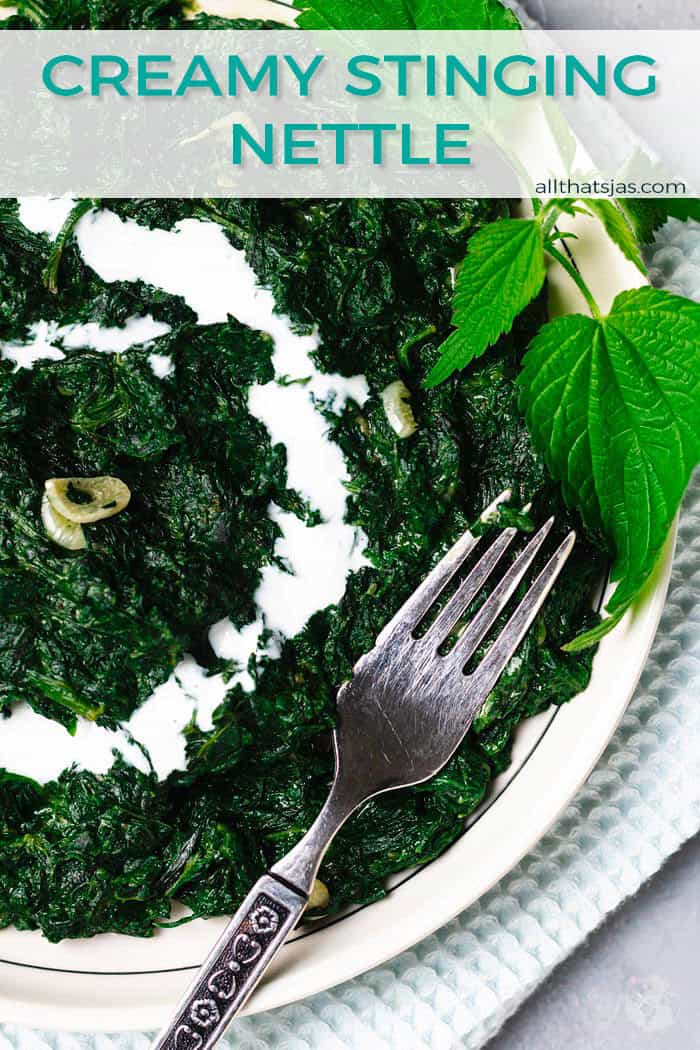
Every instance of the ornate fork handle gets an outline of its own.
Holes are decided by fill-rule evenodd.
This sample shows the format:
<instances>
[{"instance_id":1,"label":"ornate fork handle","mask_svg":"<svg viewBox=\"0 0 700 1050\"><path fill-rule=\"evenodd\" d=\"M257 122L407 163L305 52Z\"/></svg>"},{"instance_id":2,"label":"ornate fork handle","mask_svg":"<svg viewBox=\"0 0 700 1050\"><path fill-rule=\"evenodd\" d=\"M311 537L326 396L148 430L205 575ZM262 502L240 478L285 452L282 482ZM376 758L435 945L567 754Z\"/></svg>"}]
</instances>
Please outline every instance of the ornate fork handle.
<instances>
[{"instance_id":1,"label":"ornate fork handle","mask_svg":"<svg viewBox=\"0 0 700 1050\"><path fill-rule=\"evenodd\" d=\"M208 1050L221 1038L229 1024L245 1003L304 911L321 861L331 840L348 817L368 795L340 773L336 765L336 775L327 799L313 824L293 849L277 862L270 873L259 879L225 929L169 1022L154 1041L151 1050Z\"/></svg>"},{"instance_id":2,"label":"ornate fork handle","mask_svg":"<svg viewBox=\"0 0 700 1050\"><path fill-rule=\"evenodd\" d=\"M158 1036L153 1046L159 1050L205 1050L217 1042L234 1016L244 1004L304 910L308 899L270 875L265 875L254 886L222 934L177 1010L174 1018Z\"/></svg>"}]
</instances>

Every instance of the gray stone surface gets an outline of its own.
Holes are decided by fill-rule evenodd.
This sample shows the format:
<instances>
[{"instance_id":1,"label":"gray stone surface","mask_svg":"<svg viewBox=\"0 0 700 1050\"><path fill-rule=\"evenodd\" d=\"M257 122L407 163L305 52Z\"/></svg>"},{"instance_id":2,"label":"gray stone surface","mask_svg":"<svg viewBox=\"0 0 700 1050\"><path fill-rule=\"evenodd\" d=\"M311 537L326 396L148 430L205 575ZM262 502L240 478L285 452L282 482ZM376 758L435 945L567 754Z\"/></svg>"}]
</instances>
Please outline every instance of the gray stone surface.
<instances>
[{"instance_id":1,"label":"gray stone surface","mask_svg":"<svg viewBox=\"0 0 700 1050\"><path fill-rule=\"evenodd\" d=\"M663 28L667 29L700 28L700 0L525 0L524 5L531 15L542 24L551 28L589 29L598 28L624 29L631 28Z\"/></svg>"},{"instance_id":2,"label":"gray stone surface","mask_svg":"<svg viewBox=\"0 0 700 1050\"><path fill-rule=\"evenodd\" d=\"M489 1044L489 1050L637 1050L700 1050L700 1004L698 994L698 953L700 934L700 839L693 839L634 897L580 948L523 1007Z\"/></svg>"}]
</instances>

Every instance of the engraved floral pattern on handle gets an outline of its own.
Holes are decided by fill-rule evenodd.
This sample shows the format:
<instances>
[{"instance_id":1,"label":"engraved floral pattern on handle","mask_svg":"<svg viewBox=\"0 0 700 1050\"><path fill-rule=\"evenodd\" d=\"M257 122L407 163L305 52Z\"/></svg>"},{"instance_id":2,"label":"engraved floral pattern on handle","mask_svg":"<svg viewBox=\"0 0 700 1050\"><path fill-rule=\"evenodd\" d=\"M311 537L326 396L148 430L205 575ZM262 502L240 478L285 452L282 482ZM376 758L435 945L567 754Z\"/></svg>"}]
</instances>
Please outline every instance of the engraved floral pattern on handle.
<instances>
[{"instance_id":1,"label":"engraved floral pattern on handle","mask_svg":"<svg viewBox=\"0 0 700 1050\"><path fill-rule=\"evenodd\" d=\"M236 961L230 961L225 968L214 972L209 979L207 983L207 988L219 1001L226 1002L232 998L236 991L237 987L237 976L240 972L240 966Z\"/></svg>"},{"instance_id":2,"label":"engraved floral pattern on handle","mask_svg":"<svg viewBox=\"0 0 700 1050\"><path fill-rule=\"evenodd\" d=\"M193 1024L198 1027L206 1030L212 1027L220 1020L221 1016L219 1009L216 1002L213 998L195 1000L190 1010L190 1018Z\"/></svg>"},{"instance_id":3,"label":"engraved floral pattern on handle","mask_svg":"<svg viewBox=\"0 0 700 1050\"><path fill-rule=\"evenodd\" d=\"M172 1035L164 1044L170 1050L201 1050L216 1028L231 1010L238 998L245 992L247 980L289 915L289 909L266 893L259 893L198 985L193 991L184 1009L171 1029Z\"/></svg>"}]
</instances>

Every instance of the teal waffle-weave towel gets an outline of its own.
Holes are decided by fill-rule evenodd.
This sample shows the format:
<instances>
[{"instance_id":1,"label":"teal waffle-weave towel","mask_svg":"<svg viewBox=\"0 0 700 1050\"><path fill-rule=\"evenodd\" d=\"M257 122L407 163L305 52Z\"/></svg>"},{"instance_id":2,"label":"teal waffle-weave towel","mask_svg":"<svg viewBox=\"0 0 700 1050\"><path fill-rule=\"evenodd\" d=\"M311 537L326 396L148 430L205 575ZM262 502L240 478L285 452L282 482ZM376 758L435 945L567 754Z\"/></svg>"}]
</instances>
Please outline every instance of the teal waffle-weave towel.
<instances>
[{"instance_id":1,"label":"teal waffle-weave towel","mask_svg":"<svg viewBox=\"0 0 700 1050\"><path fill-rule=\"evenodd\" d=\"M240 1050L470 1050L481 1046L560 962L628 896L636 891L684 841L700 830L700 476L697 472L685 498L670 591L658 634L633 702L598 766L549 835L485 897L444 928L384 966L305 1002L238 1021L223 1046ZM649 256L651 280L668 289L700 300L700 225L671 222L661 231ZM148 1034L80 1035L30 1030L8 1025L0 1027L0 1050L147 1050Z\"/></svg>"}]
</instances>

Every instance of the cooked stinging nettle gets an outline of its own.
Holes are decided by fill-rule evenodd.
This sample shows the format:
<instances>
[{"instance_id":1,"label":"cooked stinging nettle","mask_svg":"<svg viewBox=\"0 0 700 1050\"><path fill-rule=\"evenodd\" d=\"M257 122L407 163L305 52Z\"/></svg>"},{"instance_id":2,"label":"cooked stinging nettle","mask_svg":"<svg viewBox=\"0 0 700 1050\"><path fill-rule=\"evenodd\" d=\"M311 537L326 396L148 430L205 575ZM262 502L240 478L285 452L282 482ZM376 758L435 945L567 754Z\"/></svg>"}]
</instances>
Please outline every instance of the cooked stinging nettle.
<instances>
[{"instance_id":1,"label":"cooked stinging nettle","mask_svg":"<svg viewBox=\"0 0 700 1050\"><path fill-rule=\"evenodd\" d=\"M382 392L382 402L387 419L392 428L400 439L404 439L413 435L417 428L413 411L410 402L410 391L402 380L396 380L388 385Z\"/></svg>"},{"instance_id":2,"label":"cooked stinging nettle","mask_svg":"<svg viewBox=\"0 0 700 1050\"><path fill-rule=\"evenodd\" d=\"M109 476L77 477L52 478L45 482L46 495L53 510L67 520L77 524L93 523L115 515L124 509L129 503L131 496L128 486L118 478Z\"/></svg>"},{"instance_id":3,"label":"cooked stinging nettle","mask_svg":"<svg viewBox=\"0 0 700 1050\"><path fill-rule=\"evenodd\" d=\"M497 201L221 201L115 201L109 205L120 218L165 229L184 217L221 217L279 308L301 330L318 326L317 367L328 375L364 375L370 393L363 404L317 405L348 470L346 521L367 536L366 562L348 576L342 599L316 613L302 630L256 663L254 691L232 684L206 731L195 721L184 730L187 766L162 781L119 760L104 775L70 768L49 785L0 778L0 923L41 928L52 941L110 930L147 936L170 915L173 898L197 916L225 914L316 816L332 775L336 688L433 563L505 488L512 493L495 526L515 521L526 529L554 513L563 530L576 523L530 444L515 382L523 349L547 313L541 298L515 320L511 335L465 370L428 391L421 385L451 324L451 270L483 223L507 217L507 205ZM268 511L272 502L314 528L317 519L302 495L288 486L286 451L250 411L249 390L274 379L271 340L235 321L200 326L182 300L140 283L103 282L71 246L64 252L57 292L40 291L52 242L23 228L14 202L0 203L0 261L8 310L0 316L0 339L21 339L39 310L61 325L82 316L109 327L148 313L171 329L154 342L112 355L82 347L24 370L0 358L0 462L6 499L0 502L0 547L7 553L0 652L1 707L7 711L20 700L72 730L84 716L110 728L131 717L189 652L206 671L228 675L238 667L217 657L209 644L209 628L225 616L242 626L256 617L255 595L266 566L274 560L279 532ZM596 622L589 598L605 567L604 555L582 536L536 628L445 773L420 789L373 801L341 830L319 875L332 894L310 914L327 915L383 896L387 877L431 860L449 846L508 760L513 732L522 718L582 691L589 680L591 653L563 654L561 645ZM88 549L73 553L54 544L38 517L45 479L109 475L124 479L133 494L127 511L85 528ZM381 394L401 376L420 422L410 440L400 440L388 422ZM164 378L153 373L152 353L167 356L173 366Z\"/></svg>"}]
</instances>

